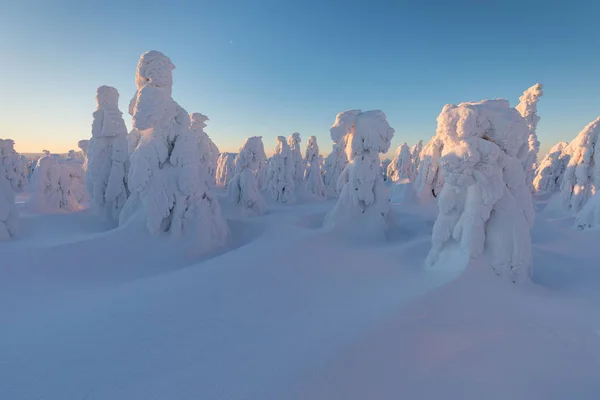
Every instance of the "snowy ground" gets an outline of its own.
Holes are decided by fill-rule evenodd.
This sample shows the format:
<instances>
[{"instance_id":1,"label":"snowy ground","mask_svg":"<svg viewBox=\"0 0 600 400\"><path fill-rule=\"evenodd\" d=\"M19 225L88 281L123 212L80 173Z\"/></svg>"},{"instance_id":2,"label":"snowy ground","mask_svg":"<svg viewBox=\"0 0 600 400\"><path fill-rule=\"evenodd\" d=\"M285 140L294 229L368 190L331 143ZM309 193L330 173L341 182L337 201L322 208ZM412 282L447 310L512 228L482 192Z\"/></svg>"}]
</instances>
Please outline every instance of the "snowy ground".
<instances>
[{"instance_id":1,"label":"snowy ground","mask_svg":"<svg viewBox=\"0 0 600 400\"><path fill-rule=\"evenodd\" d=\"M233 233L227 248L201 257L189 250L189 244L127 230L110 230L87 212L53 215L22 215L22 239L0 244L0 400L139 399L600 399L600 231L572 231L572 219L539 211L534 229L535 285L517 286L496 279L485 266L471 265L463 270L449 260L446 268L434 271L422 269L435 216L432 210L402 203L394 206L397 224L388 242L356 243L323 231L320 226L332 202L273 208L266 216L240 220L230 217L229 224Z\"/></svg>"}]
</instances>

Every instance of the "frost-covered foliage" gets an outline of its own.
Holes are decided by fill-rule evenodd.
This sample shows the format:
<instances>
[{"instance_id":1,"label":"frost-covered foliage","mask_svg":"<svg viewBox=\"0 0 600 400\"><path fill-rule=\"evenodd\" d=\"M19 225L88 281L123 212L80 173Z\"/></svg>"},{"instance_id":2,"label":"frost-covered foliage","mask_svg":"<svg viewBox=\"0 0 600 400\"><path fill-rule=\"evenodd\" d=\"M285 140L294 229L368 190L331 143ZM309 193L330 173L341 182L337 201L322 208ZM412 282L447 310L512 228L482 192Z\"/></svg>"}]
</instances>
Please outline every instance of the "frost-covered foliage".
<instances>
[{"instance_id":1,"label":"frost-covered foliage","mask_svg":"<svg viewBox=\"0 0 600 400\"><path fill-rule=\"evenodd\" d=\"M531 243L530 231L534 216L531 194L526 182L524 168L518 157L519 150L528 140L530 131L525 120L516 109L511 108L506 100L488 100L475 103L462 103L458 105L446 105L439 116L436 137L443 145L445 155L438 161L444 175L444 185L438 200L439 214L433 229L432 248L427 259L427 265L434 265L444 251L452 247L452 243L457 243L462 251L471 258L475 259L485 254L494 272L515 282L528 280L532 272Z\"/></svg>"},{"instance_id":2,"label":"frost-covered foliage","mask_svg":"<svg viewBox=\"0 0 600 400\"><path fill-rule=\"evenodd\" d=\"M23 161L19 154L14 149L14 142L10 139L0 139L0 241L8 240L16 235L18 220L18 212L15 205L15 191L22 189L23 179L25 172Z\"/></svg>"},{"instance_id":3,"label":"frost-covered foliage","mask_svg":"<svg viewBox=\"0 0 600 400\"><path fill-rule=\"evenodd\" d=\"M87 190L91 198L91 208L98 215L109 220L118 221L120 213L124 206L129 195L127 180L127 175L129 171L129 162L127 136L127 129L121 113L118 107L119 93L115 88L108 86L100 86L97 91L97 110L93 113L92 136L87 150L86 179Z\"/></svg>"},{"instance_id":4,"label":"frost-covered foliage","mask_svg":"<svg viewBox=\"0 0 600 400\"><path fill-rule=\"evenodd\" d=\"M206 132L204 132L204 128L208 125L204 122L208 121L208 117L200 113L192 113L190 116L191 124L190 128L194 134L196 134L200 141L199 145L203 151L201 162L207 173L208 185L211 187L216 185L216 173L219 154L219 150L215 143L210 138Z\"/></svg>"},{"instance_id":5,"label":"frost-covered foliage","mask_svg":"<svg viewBox=\"0 0 600 400\"><path fill-rule=\"evenodd\" d=\"M568 157L566 168L562 178L560 199L565 209L577 212L583 208L587 202L597 190L600 186L600 146L595 146L599 142L600 130L600 116L597 119L589 124L563 149L561 157Z\"/></svg>"},{"instance_id":6,"label":"frost-covered foliage","mask_svg":"<svg viewBox=\"0 0 600 400\"><path fill-rule=\"evenodd\" d=\"M83 170L79 173L73 172L74 168L67 162L62 165L58 162L57 157L45 151L45 155L38 160L32 178L32 191L31 196L27 203L28 208L38 212L50 213L60 211L76 211L82 208L78 198L83 196L82 192L85 193L85 184L79 179L83 174Z\"/></svg>"},{"instance_id":7,"label":"frost-covered foliage","mask_svg":"<svg viewBox=\"0 0 600 400\"><path fill-rule=\"evenodd\" d=\"M331 213L326 216L325 226L341 228L354 227L348 230L351 234L360 232L369 236L385 234L388 226L390 209L388 191L383 181L380 164L379 155L386 152L390 147L394 132L387 122L386 115L380 110L361 112L357 110L353 110L351 119L347 113L343 123L350 127L346 142L346 152L349 162L343 171L338 181L340 195L339 199ZM335 126L339 120L339 113Z\"/></svg>"},{"instance_id":8,"label":"frost-covered foliage","mask_svg":"<svg viewBox=\"0 0 600 400\"><path fill-rule=\"evenodd\" d=\"M232 203L238 206L241 212L245 215L259 215L264 213L266 209L265 202L260 192L257 177L258 169L260 164L266 157L261 136L255 136L247 139L241 149L236 160L236 173L230 181L228 187L229 198Z\"/></svg>"},{"instance_id":9,"label":"frost-covered foliage","mask_svg":"<svg viewBox=\"0 0 600 400\"><path fill-rule=\"evenodd\" d=\"M78 143L78 147L82 152L84 156L87 156L90 140L80 140Z\"/></svg>"},{"instance_id":10,"label":"frost-covered foliage","mask_svg":"<svg viewBox=\"0 0 600 400\"><path fill-rule=\"evenodd\" d=\"M569 160L569 156L563 156L563 150L569 144L566 142L560 142L553 146L539 164L536 172L536 176L533 183L535 191L539 193L547 193L556 191L560 188L563 175Z\"/></svg>"},{"instance_id":11,"label":"frost-covered foliage","mask_svg":"<svg viewBox=\"0 0 600 400\"><path fill-rule=\"evenodd\" d=\"M412 171L411 171L413 179L415 179L417 175L419 167L420 160L422 149L423 151L423 141L419 140L417 144L413 145L410 150L412 163Z\"/></svg>"},{"instance_id":12,"label":"frost-covered foliage","mask_svg":"<svg viewBox=\"0 0 600 400\"><path fill-rule=\"evenodd\" d=\"M396 150L396 156L387 167L387 176L389 180L393 182L397 182L403 180L407 180L412 181L412 169L413 163L412 163L410 150L406 143L404 143Z\"/></svg>"},{"instance_id":13,"label":"frost-covered foliage","mask_svg":"<svg viewBox=\"0 0 600 400\"><path fill-rule=\"evenodd\" d=\"M444 148L444 143L435 135L425 146L420 153L420 158L418 164L418 173L415 182L415 188L419 199L423 202L427 202L435 199L441 191L444 181L442 172L439 167L439 159L441 158ZM438 123L439 125L439 116Z\"/></svg>"},{"instance_id":14,"label":"frost-covered foliage","mask_svg":"<svg viewBox=\"0 0 600 400\"><path fill-rule=\"evenodd\" d=\"M533 86L527 89L519 99L520 103L515 108L527 122L528 127L530 132L527 144L523 146L518 157L522 160L525 171L527 184L532 192L534 190L533 183L536 174L537 166L537 161L540 145L536 132L537 125L540 119L537 113L537 104L540 98L543 94L543 87L539 82Z\"/></svg>"},{"instance_id":15,"label":"frost-covered foliage","mask_svg":"<svg viewBox=\"0 0 600 400\"><path fill-rule=\"evenodd\" d=\"M332 151L325 160L324 175L324 182L328 197L339 197L338 181L343 171L348 163L348 158L345 149L347 144L346 142L348 135L353 131L353 124L358 114L360 114L360 110L348 110L338 114L334 123L330 129L330 135L333 142L333 147Z\"/></svg>"},{"instance_id":16,"label":"frost-covered foliage","mask_svg":"<svg viewBox=\"0 0 600 400\"><path fill-rule=\"evenodd\" d=\"M220 154L217 161L216 176L216 184L227 188L229 182L234 175L236 170L235 167L237 153L224 152Z\"/></svg>"},{"instance_id":17,"label":"frost-covered foliage","mask_svg":"<svg viewBox=\"0 0 600 400\"><path fill-rule=\"evenodd\" d=\"M175 67L169 58L157 51L150 51L141 55L136 72L136 82L139 89L132 108L133 114L133 126L139 133L139 139L132 153L128 183L131 193L121 213L119 223L125 225L133 222L145 224L150 233L155 234L167 232L173 235L185 235L198 241L200 251L207 250L215 246L224 244L228 230L217 201L210 193L206 184L207 179L200 164L202 155L198 136L190 130L190 118L188 113L172 99L172 71Z\"/></svg>"},{"instance_id":18,"label":"frost-covered foliage","mask_svg":"<svg viewBox=\"0 0 600 400\"><path fill-rule=\"evenodd\" d=\"M294 164L289 145L284 136L277 136L277 145L272 156L269 160L267 168L267 189L274 200L280 203L287 204L293 204L296 200L294 182Z\"/></svg>"},{"instance_id":19,"label":"frost-covered foliage","mask_svg":"<svg viewBox=\"0 0 600 400\"><path fill-rule=\"evenodd\" d=\"M304 163L305 165L305 171L304 176L306 191L310 196L317 199L321 199L325 198L326 194L325 188L321 171L319 155L319 149L316 136L310 136L307 143Z\"/></svg>"}]
</instances>

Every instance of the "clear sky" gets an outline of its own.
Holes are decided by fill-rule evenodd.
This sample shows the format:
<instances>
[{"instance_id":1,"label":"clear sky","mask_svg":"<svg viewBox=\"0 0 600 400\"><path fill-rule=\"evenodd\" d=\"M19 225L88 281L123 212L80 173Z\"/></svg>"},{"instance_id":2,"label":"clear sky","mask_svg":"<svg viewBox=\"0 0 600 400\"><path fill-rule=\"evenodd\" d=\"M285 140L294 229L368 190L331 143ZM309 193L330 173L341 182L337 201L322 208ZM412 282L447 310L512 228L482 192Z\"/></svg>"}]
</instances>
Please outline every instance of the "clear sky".
<instances>
[{"instance_id":1,"label":"clear sky","mask_svg":"<svg viewBox=\"0 0 600 400\"><path fill-rule=\"evenodd\" d=\"M121 93L120 105L129 126L131 122L125 108L135 92L134 78L138 57L147 50L160 50L175 63L173 97L189 112L202 112L210 117L207 131L222 151L236 151L247 136L262 135L268 153L275 147L275 137L299 131L305 140L310 134L318 137L323 153L331 151L329 128L339 111L355 108L383 110L396 131L392 148L405 141L411 144L422 138L425 142L435 133L436 119L444 104L493 98L506 98L515 106L522 91L537 82L543 83L545 94L540 103L538 133L544 150L560 140L569 140L600 113L600 30L597 23L600 1L474 0L456 1L418 0L410 1L246 0L178 1L0 0L0 137L14 138L18 152L37 152L46 149L59 153L75 147L78 140L90 137L96 87L107 84L116 87Z\"/></svg>"}]
</instances>

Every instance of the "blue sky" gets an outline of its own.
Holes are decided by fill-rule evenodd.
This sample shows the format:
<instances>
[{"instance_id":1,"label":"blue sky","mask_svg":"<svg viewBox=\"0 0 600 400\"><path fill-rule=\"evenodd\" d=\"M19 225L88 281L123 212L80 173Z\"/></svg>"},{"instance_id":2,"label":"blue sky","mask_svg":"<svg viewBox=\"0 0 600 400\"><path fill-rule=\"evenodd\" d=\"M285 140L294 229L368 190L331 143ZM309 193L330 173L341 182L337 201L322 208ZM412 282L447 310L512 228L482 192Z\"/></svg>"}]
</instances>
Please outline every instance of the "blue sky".
<instances>
[{"instance_id":1,"label":"blue sky","mask_svg":"<svg viewBox=\"0 0 600 400\"><path fill-rule=\"evenodd\" d=\"M523 90L539 81L544 85L545 94L540 103L538 132L544 150L560 140L569 140L600 113L600 31L597 27L598 1L388 1L182 1L142 2L122 1L0 0L0 76L3 84L0 93L0 137L13 137L20 152L37 152L45 148L58 153L75 147L78 140L89 137L97 87L104 84L116 87L121 93L120 105L123 111L135 92L134 77L138 56L149 49L161 50L175 62L173 97L189 112L202 112L210 117L207 131L223 151L236 151L247 136L262 135L268 153L275 145L275 136L300 132L305 140L310 134L318 137L323 153L331 150L329 130L337 112L352 108L384 110L396 131L392 148L405 141L411 144L422 138L425 142L435 133L436 119L444 104L493 98L507 98L514 106Z\"/></svg>"}]
</instances>

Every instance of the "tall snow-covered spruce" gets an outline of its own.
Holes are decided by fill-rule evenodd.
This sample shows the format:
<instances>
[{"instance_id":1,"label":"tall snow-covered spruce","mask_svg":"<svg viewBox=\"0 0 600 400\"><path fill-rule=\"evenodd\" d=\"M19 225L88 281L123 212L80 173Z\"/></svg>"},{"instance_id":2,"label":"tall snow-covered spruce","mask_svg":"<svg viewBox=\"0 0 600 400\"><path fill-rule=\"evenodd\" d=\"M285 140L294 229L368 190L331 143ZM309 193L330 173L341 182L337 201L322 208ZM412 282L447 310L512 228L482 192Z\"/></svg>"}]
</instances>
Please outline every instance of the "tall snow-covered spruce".
<instances>
[{"instance_id":1,"label":"tall snow-covered spruce","mask_svg":"<svg viewBox=\"0 0 600 400\"><path fill-rule=\"evenodd\" d=\"M423 202L429 202L436 199L442 189L444 181L443 174L439 167L439 162L444 150L444 143L435 135L423 148L419 155L418 172L415 181L415 187L418 198ZM440 123L438 116L438 127Z\"/></svg>"},{"instance_id":2,"label":"tall snow-covered spruce","mask_svg":"<svg viewBox=\"0 0 600 400\"><path fill-rule=\"evenodd\" d=\"M127 180L127 175L129 168L129 159L127 147L127 129L121 113L118 107L119 93L115 88L108 86L102 86L97 89L97 109L93 114L92 137L87 148L87 166L86 183L88 192L91 197L91 208L98 215L109 220L118 221L120 213L129 195Z\"/></svg>"},{"instance_id":3,"label":"tall snow-covered spruce","mask_svg":"<svg viewBox=\"0 0 600 400\"><path fill-rule=\"evenodd\" d=\"M533 86L527 89L519 99L520 103L515 107L522 117L526 119L529 131L529 135L527 143L523 145L519 152L519 157L523 163L527 184L531 191L534 191L533 182L534 181L537 167L537 161L540 145L536 132L537 126L540 118L537 114L537 104L540 98L543 94L543 87L539 82Z\"/></svg>"},{"instance_id":4,"label":"tall snow-covered spruce","mask_svg":"<svg viewBox=\"0 0 600 400\"><path fill-rule=\"evenodd\" d=\"M410 150L412 163L412 172L413 179L415 179L417 175L419 167L420 160L422 149L423 151L423 141L419 140L417 144L413 145Z\"/></svg>"},{"instance_id":5,"label":"tall snow-covered spruce","mask_svg":"<svg viewBox=\"0 0 600 400\"><path fill-rule=\"evenodd\" d=\"M81 176L73 176L71 168L61 165L57 159L57 156L52 154L48 151L44 149L44 156L38 160L32 176L32 191L31 196L27 202L27 208L36 212L49 213L81 210L82 206L79 201L77 194L81 194L85 190L80 179L83 175L81 170Z\"/></svg>"},{"instance_id":6,"label":"tall snow-covered spruce","mask_svg":"<svg viewBox=\"0 0 600 400\"><path fill-rule=\"evenodd\" d=\"M208 187L212 187L216 185L216 177L217 163L219 156L219 150L215 143L214 143L203 129L207 126L205 122L209 120L208 117L200 113L192 113L190 116L191 124L190 128L193 134L197 136L200 142L199 144L202 151L202 156L201 163L206 172Z\"/></svg>"},{"instance_id":7,"label":"tall snow-covered spruce","mask_svg":"<svg viewBox=\"0 0 600 400\"><path fill-rule=\"evenodd\" d=\"M339 113L333 128L348 132L345 139L346 145L346 153L349 163L344 169L339 179L340 196L334 208L326 217L325 226L336 229L340 228L351 235L358 235L376 238L384 237L388 227L390 210L388 190L383 181L379 157L380 153L384 153L389 149L394 132L393 128L389 126L385 114L379 110L363 112L359 110L353 110L349 114ZM339 123L340 115L344 115L342 127Z\"/></svg>"},{"instance_id":8,"label":"tall snow-covered spruce","mask_svg":"<svg viewBox=\"0 0 600 400\"><path fill-rule=\"evenodd\" d=\"M217 161L216 176L216 184L222 186L226 188L229 182L235 173L235 161L238 153L225 152L220 154Z\"/></svg>"},{"instance_id":9,"label":"tall snow-covered spruce","mask_svg":"<svg viewBox=\"0 0 600 400\"><path fill-rule=\"evenodd\" d=\"M25 173L25 169L21 158L18 153L14 150L14 142L10 139L0 139L0 241L8 240L14 237L16 233L18 222L18 212L15 203L15 191L19 190L22 179Z\"/></svg>"},{"instance_id":10,"label":"tall snow-covered spruce","mask_svg":"<svg viewBox=\"0 0 600 400\"><path fill-rule=\"evenodd\" d=\"M257 178L257 174L260 162L266 158L262 137L256 136L247 139L241 149L236 160L236 173L230 181L228 187L228 192L230 201L237 206L242 214L247 215L256 215L263 214L266 209L265 202L260 192Z\"/></svg>"},{"instance_id":11,"label":"tall snow-covered spruce","mask_svg":"<svg viewBox=\"0 0 600 400\"><path fill-rule=\"evenodd\" d=\"M141 56L137 67L136 76L138 91L132 105L133 127L139 134L136 146L132 149L130 170L128 182L131 193L120 215L120 225L135 223L143 223L152 234L167 232L173 235L184 235L198 242L198 248L202 251L224 244L228 230L217 201L210 193L206 184L207 180L201 162L203 151L199 137L190 128L190 118L188 113L172 99L172 71L175 67L169 58L157 51L149 51Z\"/></svg>"},{"instance_id":12,"label":"tall snow-covered spruce","mask_svg":"<svg viewBox=\"0 0 600 400\"><path fill-rule=\"evenodd\" d=\"M317 138L314 136L310 136L307 143L304 164L305 162L305 168L304 177L307 194L308 194L315 199L324 199L326 195L326 191L321 172L319 153L319 148L317 142Z\"/></svg>"},{"instance_id":13,"label":"tall snow-covered spruce","mask_svg":"<svg viewBox=\"0 0 600 400\"><path fill-rule=\"evenodd\" d=\"M338 197L340 193L338 183L339 178L348 163L348 158L345 151L348 134L352 131L354 121L361 110L348 110L338 114L334 123L330 129L330 136L333 142L333 147L332 151L325 160L324 171L323 177L328 197Z\"/></svg>"},{"instance_id":14,"label":"tall snow-covered spruce","mask_svg":"<svg viewBox=\"0 0 600 400\"><path fill-rule=\"evenodd\" d=\"M273 199L277 202L285 204L292 204L296 202L294 182L294 161L288 144L284 136L277 136L277 145L272 156L269 160L267 168L267 188Z\"/></svg>"},{"instance_id":15,"label":"tall snow-covered spruce","mask_svg":"<svg viewBox=\"0 0 600 400\"><path fill-rule=\"evenodd\" d=\"M553 146L540 163L536 171L536 175L533 183L535 191L539 193L548 193L553 192L559 189L561 185L562 178L568 162L568 157L563 156L563 150L569 144L566 142L560 142Z\"/></svg>"},{"instance_id":16,"label":"tall snow-covered spruce","mask_svg":"<svg viewBox=\"0 0 600 400\"><path fill-rule=\"evenodd\" d=\"M412 163L410 150L405 142L396 150L396 156L387 167L387 176L389 181L396 182L403 180L407 180L412 181L412 169L413 163Z\"/></svg>"},{"instance_id":17,"label":"tall snow-covered spruce","mask_svg":"<svg viewBox=\"0 0 600 400\"><path fill-rule=\"evenodd\" d=\"M530 131L524 118L504 100L486 100L479 102L445 106L439 116L436 137L444 148L444 156L438 161L444 177L444 185L438 199L439 214L433 228L432 247L426 262L431 266L439 261L442 265L447 258L445 253L457 247L470 259L483 258L497 274L515 282L529 281L532 271L531 244L530 231L534 216L531 194L525 176L525 170L517 154L522 146L528 142Z\"/></svg>"}]
</instances>

